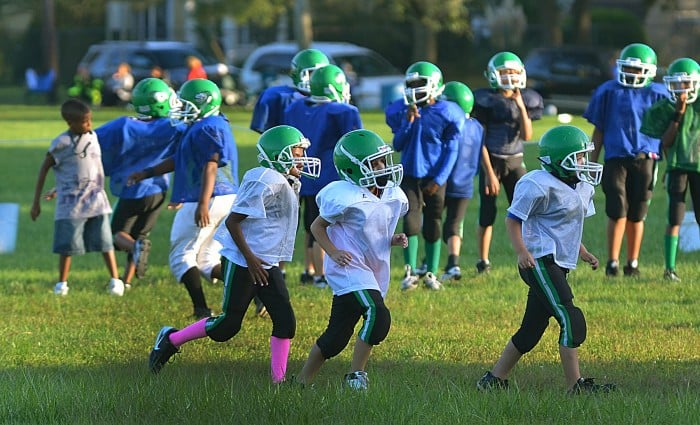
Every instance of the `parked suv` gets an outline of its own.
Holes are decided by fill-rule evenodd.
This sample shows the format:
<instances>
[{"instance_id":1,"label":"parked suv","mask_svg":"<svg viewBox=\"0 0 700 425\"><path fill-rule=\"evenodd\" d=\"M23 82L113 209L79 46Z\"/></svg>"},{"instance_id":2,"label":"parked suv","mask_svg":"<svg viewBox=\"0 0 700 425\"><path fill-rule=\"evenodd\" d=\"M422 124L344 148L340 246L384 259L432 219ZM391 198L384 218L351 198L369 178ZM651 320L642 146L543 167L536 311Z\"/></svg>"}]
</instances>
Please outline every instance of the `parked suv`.
<instances>
[{"instance_id":1,"label":"parked suv","mask_svg":"<svg viewBox=\"0 0 700 425\"><path fill-rule=\"evenodd\" d=\"M524 62L527 74L527 86L539 92L545 100L565 109L583 109L587 104L594 90L601 84L611 78L613 69L610 60L615 52L609 50L589 47L571 46L538 48L531 51ZM579 107L574 106L578 103Z\"/></svg>"},{"instance_id":2,"label":"parked suv","mask_svg":"<svg viewBox=\"0 0 700 425\"><path fill-rule=\"evenodd\" d=\"M130 65L135 82L151 76L152 69L157 66L163 70L173 88L177 89L185 81L188 72L187 57L194 56L200 59L207 73L207 77L216 83L222 90L222 97L227 104L235 103L234 83L228 66L209 57L189 43L176 41L107 41L90 46L77 67L86 67L91 77L108 81L120 63L125 62Z\"/></svg>"},{"instance_id":3,"label":"parked suv","mask_svg":"<svg viewBox=\"0 0 700 425\"><path fill-rule=\"evenodd\" d=\"M405 76L378 53L370 49L346 42L315 42L310 46L323 52L329 57L330 62L340 67L345 71L351 86L352 101L361 109L379 109L401 95ZM256 96L264 89L272 85L291 84L289 73L291 60L299 50L298 44L290 42L278 42L261 46L254 50L243 63L239 77L241 85L248 96Z\"/></svg>"}]
</instances>

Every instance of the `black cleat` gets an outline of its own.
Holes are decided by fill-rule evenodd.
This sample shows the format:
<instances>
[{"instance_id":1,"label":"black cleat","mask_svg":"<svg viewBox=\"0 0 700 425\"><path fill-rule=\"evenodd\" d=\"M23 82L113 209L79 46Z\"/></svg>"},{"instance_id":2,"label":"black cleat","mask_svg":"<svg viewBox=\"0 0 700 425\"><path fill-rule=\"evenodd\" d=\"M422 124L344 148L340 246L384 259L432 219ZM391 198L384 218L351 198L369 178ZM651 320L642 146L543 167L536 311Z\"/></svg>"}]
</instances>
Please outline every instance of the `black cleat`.
<instances>
[{"instance_id":1,"label":"black cleat","mask_svg":"<svg viewBox=\"0 0 700 425\"><path fill-rule=\"evenodd\" d=\"M601 384L597 384L594 382L594 378L579 378L572 388L567 391L568 395L575 395L589 393L608 393L616 389L616 385L611 383Z\"/></svg>"},{"instance_id":2,"label":"black cleat","mask_svg":"<svg viewBox=\"0 0 700 425\"><path fill-rule=\"evenodd\" d=\"M149 356L149 368L152 373L157 374L174 354L178 353L179 349L170 342L169 335L178 330L172 327L166 326L159 331L153 348Z\"/></svg>"},{"instance_id":3,"label":"black cleat","mask_svg":"<svg viewBox=\"0 0 700 425\"><path fill-rule=\"evenodd\" d=\"M504 380L495 376L488 370L479 380L476 385L477 389L481 391L489 391L495 389L508 389L508 380Z\"/></svg>"}]
</instances>

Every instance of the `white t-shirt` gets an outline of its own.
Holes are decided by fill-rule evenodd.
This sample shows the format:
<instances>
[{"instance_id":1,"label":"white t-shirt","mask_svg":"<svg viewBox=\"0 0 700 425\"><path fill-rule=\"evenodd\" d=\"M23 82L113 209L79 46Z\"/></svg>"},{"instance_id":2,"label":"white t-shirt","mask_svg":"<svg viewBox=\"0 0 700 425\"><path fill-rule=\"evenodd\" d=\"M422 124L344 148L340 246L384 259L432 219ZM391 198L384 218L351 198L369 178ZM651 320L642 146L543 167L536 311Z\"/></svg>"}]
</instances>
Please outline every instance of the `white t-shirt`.
<instances>
[{"instance_id":1,"label":"white t-shirt","mask_svg":"<svg viewBox=\"0 0 700 425\"><path fill-rule=\"evenodd\" d=\"M593 202L594 187L586 183L577 183L574 189L545 170L534 170L523 176L516 184L512 203L507 212L522 220L522 236L526 246L535 259L552 253L556 263L563 268L572 269L576 267L582 236L584 218L596 214Z\"/></svg>"},{"instance_id":2,"label":"white t-shirt","mask_svg":"<svg viewBox=\"0 0 700 425\"><path fill-rule=\"evenodd\" d=\"M293 253L299 213L298 191L299 185L292 186L288 181L286 176L274 170L262 167L257 167L246 172L239 187L236 199L232 207L232 211L248 217L240 223L246 241L252 251L256 256L272 265L278 265L280 261L291 261ZM227 229L224 221L217 231L215 237L223 246L220 254L236 264L247 267L247 263Z\"/></svg>"},{"instance_id":3,"label":"white t-shirt","mask_svg":"<svg viewBox=\"0 0 700 425\"><path fill-rule=\"evenodd\" d=\"M52 141L48 151L55 161L54 169L57 195L57 201L55 213L55 220L64 219L75 219L96 217L112 212L108 197L104 189L105 178L101 158L101 151L96 133L90 132L78 135L67 131L61 134Z\"/></svg>"},{"instance_id":4,"label":"white t-shirt","mask_svg":"<svg viewBox=\"0 0 700 425\"><path fill-rule=\"evenodd\" d=\"M326 278L335 295L341 295L360 290L369 289L379 290L384 298L388 291L390 276L390 268L391 240L399 220L408 210L408 201L403 191L397 186L386 187L380 199L366 189L345 181L336 181L330 183L319 192L316 198L319 208L320 216L331 224L327 229L328 236L338 249L348 251L352 256L351 262L345 266L340 266L327 255L324 261Z\"/></svg>"}]
</instances>

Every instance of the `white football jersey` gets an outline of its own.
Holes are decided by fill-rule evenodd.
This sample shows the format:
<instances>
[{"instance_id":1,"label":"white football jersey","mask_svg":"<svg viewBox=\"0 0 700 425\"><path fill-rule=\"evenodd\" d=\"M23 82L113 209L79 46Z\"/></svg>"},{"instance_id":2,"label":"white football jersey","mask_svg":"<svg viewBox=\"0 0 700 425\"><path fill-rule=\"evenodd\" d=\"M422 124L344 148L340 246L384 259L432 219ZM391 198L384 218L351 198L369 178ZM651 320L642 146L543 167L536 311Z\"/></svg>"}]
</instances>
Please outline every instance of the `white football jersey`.
<instances>
[{"instance_id":1,"label":"white football jersey","mask_svg":"<svg viewBox=\"0 0 700 425\"><path fill-rule=\"evenodd\" d=\"M384 298L388 290L390 277L391 240L399 220L408 210L408 201L403 191L397 186L386 187L380 199L366 189L345 181L335 181L324 187L316 197L321 217L332 224L327 228L328 236L338 249L348 251L352 256L351 262L345 266L340 266L327 255L324 261L326 278L335 295L341 295L360 290L369 289L379 290Z\"/></svg>"},{"instance_id":2,"label":"white football jersey","mask_svg":"<svg viewBox=\"0 0 700 425\"><path fill-rule=\"evenodd\" d=\"M262 167L257 167L246 172L239 187L236 199L231 211L248 216L241 224L242 230L247 243L252 251L256 256L272 265L277 265L281 261L291 261L293 253L299 213L298 191L299 185L292 186L284 175L274 170ZM224 222L217 231L215 238L223 244L221 254L236 264L247 267L247 262L228 231Z\"/></svg>"},{"instance_id":3,"label":"white football jersey","mask_svg":"<svg viewBox=\"0 0 700 425\"><path fill-rule=\"evenodd\" d=\"M584 218L596 214L593 202L594 186L584 183L579 183L573 188L545 170L534 170L523 176L516 184L512 203L507 211L522 220L522 235L525 245L535 259L552 253L556 263L563 268L572 269L576 267L582 236Z\"/></svg>"}]
</instances>

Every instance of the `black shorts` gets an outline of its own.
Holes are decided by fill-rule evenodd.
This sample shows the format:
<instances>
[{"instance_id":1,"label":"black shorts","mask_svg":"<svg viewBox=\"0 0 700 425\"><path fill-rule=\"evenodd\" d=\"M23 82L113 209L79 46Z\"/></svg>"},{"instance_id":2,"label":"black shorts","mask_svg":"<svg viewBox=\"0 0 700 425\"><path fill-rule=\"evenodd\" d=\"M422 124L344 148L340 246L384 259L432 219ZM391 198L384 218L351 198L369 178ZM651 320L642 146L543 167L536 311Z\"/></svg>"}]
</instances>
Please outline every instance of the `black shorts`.
<instances>
[{"instance_id":1,"label":"black shorts","mask_svg":"<svg viewBox=\"0 0 700 425\"><path fill-rule=\"evenodd\" d=\"M606 199L605 211L607 216L612 219L619 219L625 217L632 222L639 222L645 218L656 180L657 166L657 161L644 156L639 158L614 158L605 161L602 178L602 186Z\"/></svg>"},{"instance_id":2,"label":"black shorts","mask_svg":"<svg viewBox=\"0 0 700 425\"><path fill-rule=\"evenodd\" d=\"M312 234L311 233L310 227L313 222L319 215L319 208L317 204L315 195L309 195L303 196L301 198L304 208L303 213L303 220L305 229L308 234Z\"/></svg>"},{"instance_id":3,"label":"black shorts","mask_svg":"<svg viewBox=\"0 0 700 425\"><path fill-rule=\"evenodd\" d=\"M682 224L685 215L686 205L685 201L687 189L690 189L692 205L698 222L698 217L700 217L700 173L681 170L669 170L666 175L666 186L668 197L669 206L668 217L668 224L671 226L677 226Z\"/></svg>"},{"instance_id":4,"label":"black shorts","mask_svg":"<svg viewBox=\"0 0 700 425\"><path fill-rule=\"evenodd\" d=\"M160 193L137 199L119 199L113 213L111 223L112 234L123 232L127 233L136 240L146 238L150 233L154 226L165 203L165 193Z\"/></svg>"}]
</instances>

